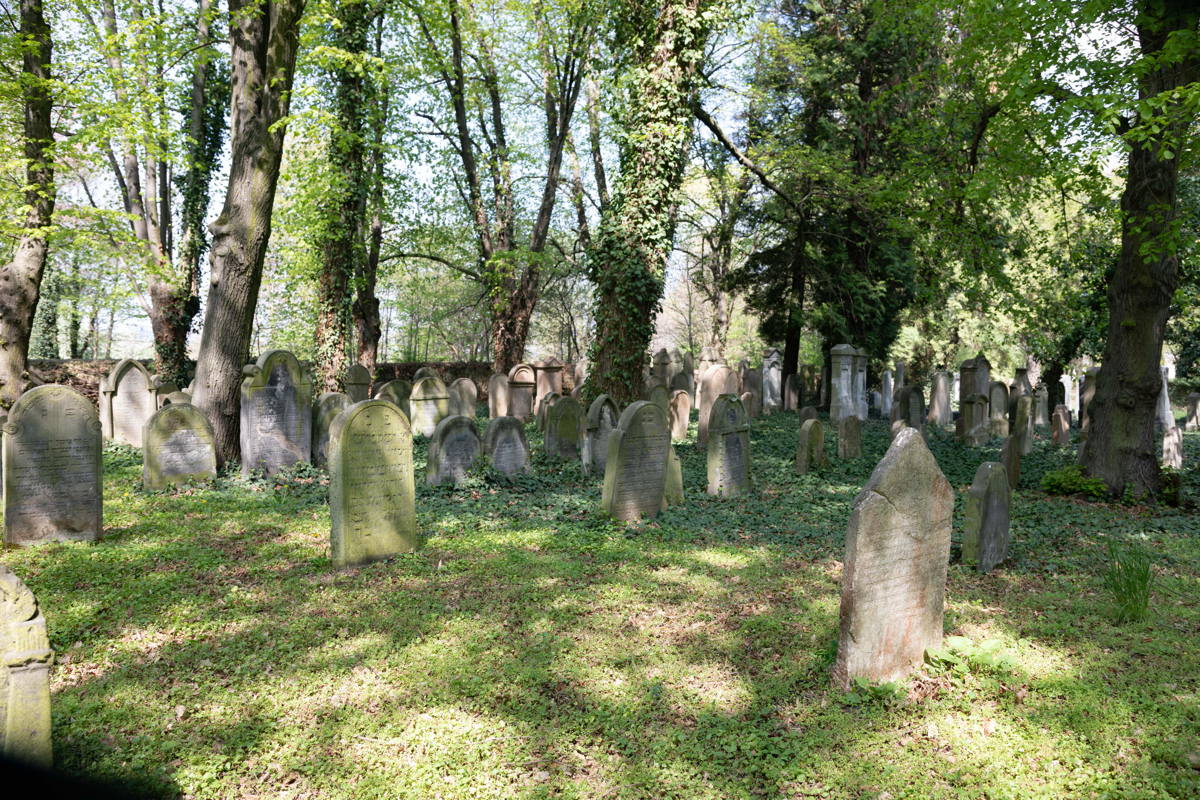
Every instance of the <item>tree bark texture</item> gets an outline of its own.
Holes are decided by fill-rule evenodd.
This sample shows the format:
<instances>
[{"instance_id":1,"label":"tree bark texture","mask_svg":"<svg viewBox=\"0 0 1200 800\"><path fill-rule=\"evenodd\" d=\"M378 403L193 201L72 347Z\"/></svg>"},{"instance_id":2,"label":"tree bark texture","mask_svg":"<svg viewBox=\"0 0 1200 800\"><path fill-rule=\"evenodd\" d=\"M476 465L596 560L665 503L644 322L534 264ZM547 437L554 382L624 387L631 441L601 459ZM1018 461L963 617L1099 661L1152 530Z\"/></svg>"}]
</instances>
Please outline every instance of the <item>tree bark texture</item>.
<instances>
[{"instance_id":1,"label":"tree bark texture","mask_svg":"<svg viewBox=\"0 0 1200 800\"><path fill-rule=\"evenodd\" d=\"M233 1L230 5L230 32L232 61L230 117L231 154L229 180L222 213L211 225L210 282L192 401L207 414L214 427L218 457L223 463L239 457L239 393L243 366L248 362L253 320L262 277L264 258L271 230L271 217L286 128L280 122L288 112L304 0L265 0L258 2Z\"/></svg>"},{"instance_id":2,"label":"tree bark texture","mask_svg":"<svg viewBox=\"0 0 1200 800\"><path fill-rule=\"evenodd\" d=\"M0 269L0 409L6 412L30 383L27 372L29 339L37 307L41 281L48 254L48 229L51 223L56 198L53 166L49 158L53 140L50 78L52 50L50 29L45 19L41 0L20 0L20 34L25 43L22 59L23 132L25 165L25 202L28 207L23 231L16 243L11 261Z\"/></svg>"}]
</instances>

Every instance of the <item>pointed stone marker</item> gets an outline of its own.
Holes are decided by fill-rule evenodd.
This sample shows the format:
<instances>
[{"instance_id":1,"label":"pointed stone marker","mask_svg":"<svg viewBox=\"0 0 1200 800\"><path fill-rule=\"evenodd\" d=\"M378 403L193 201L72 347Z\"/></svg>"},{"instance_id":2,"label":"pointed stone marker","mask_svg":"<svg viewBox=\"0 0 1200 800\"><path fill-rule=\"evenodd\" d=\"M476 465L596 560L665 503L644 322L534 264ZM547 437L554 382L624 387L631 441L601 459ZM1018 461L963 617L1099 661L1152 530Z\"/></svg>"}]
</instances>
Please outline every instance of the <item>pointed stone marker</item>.
<instances>
[{"instance_id":1,"label":"pointed stone marker","mask_svg":"<svg viewBox=\"0 0 1200 800\"><path fill-rule=\"evenodd\" d=\"M979 572L987 573L1006 559L1010 538L1010 513L1011 493L1006 472L1003 465L997 462L984 462L979 466L966 498L962 556L962 563L976 566Z\"/></svg>"}]
</instances>

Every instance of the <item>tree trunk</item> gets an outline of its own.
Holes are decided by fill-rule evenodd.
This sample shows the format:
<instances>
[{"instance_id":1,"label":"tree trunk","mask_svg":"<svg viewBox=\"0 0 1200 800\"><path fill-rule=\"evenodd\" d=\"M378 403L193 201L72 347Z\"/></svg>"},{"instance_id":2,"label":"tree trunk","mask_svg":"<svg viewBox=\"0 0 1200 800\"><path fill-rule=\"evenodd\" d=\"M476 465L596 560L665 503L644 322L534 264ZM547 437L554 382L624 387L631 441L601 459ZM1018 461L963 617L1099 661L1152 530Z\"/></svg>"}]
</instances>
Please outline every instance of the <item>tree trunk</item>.
<instances>
[{"instance_id":1,"label":"tree trunk","mask_svg":"<svg viewBox=\"0 0 1200 800\"><path fill-rule=\"evenodd\" d=\"M214 427L218 457L223 463L239 457L239 391L243 367L249 359L249 346L265 254L271 230L271 217L285 130L282 121L288 111L304 0L264 0L252 3L235 0L230 5L231 71L231 155L228 187L222 213L210 226L212 237L210 257L210 284L192 401L207 414Z\"/></svg>"},{"instance_id":2,"label":"tree trunk","mask_svg":"<svg viewBox=\"0 0 1200 800\"><path fill-rule=\"evenodd\" d=\"M1090 407L1091 421L1088 438L1080 453L1080 461L1089 475L1102 479L1115 495L1131 492L1134 497L1150 496L1160 488L1160 471L1154 444L1156 402L1162 386L1160 364L1162 341L1179 275L1177 220L1178 151L1196 115L1184 110L1177 99L1168 100L1153 123L1159 132L1132 139L1128 158L1126 186L1122 196L1122 250L1108 291L1109 319L1105 349L1094 398ZM1143 3L1137 22L1142 55L1163 58L1161 53L1172 31L1195 31L1199 12L1189 0ZM1168 58L1141 78L1140 97L1146 101L1200 79L1200 56L1194 50L1177 63ZM1143 118L1134 124L1146 125L1151 122Z\"/></svg>"},{"instance_id":3,"label":"tree trunk","mask_svg":"<svg viewBox=\"0 0 1200 800\"><path fill-rule=\"evenodd\" d=\"M782 381L785 385L788 377L798 372L799 349L802 331L803 308L805 284L804 255L805 240L799 229L793 250L792 275L793 308L789 310L785 334L785 343L782 366Z\"/></svg>"},{"instance_id":4,"label":"tree trunk","mask_svg":"<svg viewBox=\"0 0 1200 800\"><path fill-rule=\"evenodd\" d=\"M23 231L15 245L12 261L0 268L0 409L7 411L27 386L28 345L48 251L47 231L52 221L56 190L52 165L49 158L53 140L50 80L51 52L51 33L44 16L41 0L20 0L20 34L24 41L21 82L24 111L23 135L26 176L25 202L28 207Z\"/></svg>"},{"instance_id":5,"label":"tree trunk","mask_svg":"<svg viewBox=\"0 0 1200 800\"><path fill-rule=\"evenodd\" d=\"M390 95L386 83L380 81L376 88L379 93L379 100L372 120L373 138L371 154L371 185L369 203L371 214L366 257L360 263L363 270L356 277L356 295L353 312L357 336L357 362L374 374L378 358L381 331L379 301L376 295L377 278L383 234L384 178L384 134L387 125ZM377 19L375 34L375 56L382 57L382 35L383 13Z\"/></svg>"}]
</instances>

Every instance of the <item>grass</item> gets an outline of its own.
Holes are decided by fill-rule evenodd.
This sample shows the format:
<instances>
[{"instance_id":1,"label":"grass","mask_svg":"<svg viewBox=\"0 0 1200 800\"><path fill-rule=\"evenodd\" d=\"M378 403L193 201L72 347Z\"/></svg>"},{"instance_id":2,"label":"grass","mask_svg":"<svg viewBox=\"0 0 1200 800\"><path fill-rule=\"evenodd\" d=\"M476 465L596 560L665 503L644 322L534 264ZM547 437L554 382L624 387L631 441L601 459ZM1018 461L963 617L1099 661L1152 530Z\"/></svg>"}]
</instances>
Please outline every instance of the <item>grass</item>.
<instances>
[{"instance_id":1,"label":"grass","mask_svg":"<svg viewBox=\"0 0 1200 800\"><path fill-rule=\"evenodd\" d=\"M947 647L907 684L836 691L827 676L835 651L843 537L852 500L887 446L885 423L864 425L862 459L838 461L829 435L830 466L800 477L791 472L797 417L784 413L756 421L752 433L756 491L727 501L704 495L705 461L692 441L681 445L687 502L628 529L597 514L601 479L535 458L535 474L510 484L482 469L460 488L418 488L418 516L429 543L419 554L342 572L330 567L324 476L310 469L286 479L252 482L229 477L211 487L152 494L139 490L140 456L114 448L105 453L105 539L97 545L62 544L0 554L38 595L59 660L52 673L55 755L61 769L130 784L158 796L390 798L932 798L1196 798L1200 793L1200 518L1187 509L1096 504L1040 492L1041 475L1071 462L1043 438L1025 460L1013 511L1011 560L987 576L958 565L957 527L947 595ZM1115 624L1104 580L1110 542L1141 547L1154 556L1153 613L1144 621ZM980 460L998 458L999 442L974 450L934 431L930 445L958 494L955 524L961 527L962 497ZM1200 460L1200 436L1187 434L1187 464ZM1184 475L1184 493L1196 497L1195 469Z\"/></svg>"}]
</instances>

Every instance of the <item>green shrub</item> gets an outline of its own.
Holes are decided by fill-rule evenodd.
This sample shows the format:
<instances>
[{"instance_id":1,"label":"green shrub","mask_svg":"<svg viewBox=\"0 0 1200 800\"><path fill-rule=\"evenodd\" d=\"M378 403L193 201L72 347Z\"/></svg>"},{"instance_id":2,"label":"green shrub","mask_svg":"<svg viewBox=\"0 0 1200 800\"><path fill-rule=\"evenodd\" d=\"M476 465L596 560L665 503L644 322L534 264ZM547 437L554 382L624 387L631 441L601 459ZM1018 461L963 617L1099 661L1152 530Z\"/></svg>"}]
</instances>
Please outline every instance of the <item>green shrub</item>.
<instances>
[{"instance_id":1,"label":"green shrub","mask_svg":"<svg viewBox=\"0 0 1200 800\"><path fill-rule=\"evenodd\" d=\"M1084 475L1080 466L1076 464L1071 464L1061 468L1046 472L1041 479L1041 487L1047 494L1060 495L1070 495L1081 494L1096 500L1108 499L1110 495L1107 487L1102 480Z\"/></svg>"},{"instance_id":2,"label":"green shrub","mask_svg":"<svg viewBox=\"0 0 1200 800\"><path fill-rule=\"evenodd\" d=\"M1150 555L1144 549L1135 546L1119 547L1113 542L1108 543L1109 558L1108 567L1104 575L1104 583L1113 598L1115 622L1140 621L1148 615L1150 594L1153 578Z\"/></svg>"}]
</instances>

